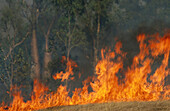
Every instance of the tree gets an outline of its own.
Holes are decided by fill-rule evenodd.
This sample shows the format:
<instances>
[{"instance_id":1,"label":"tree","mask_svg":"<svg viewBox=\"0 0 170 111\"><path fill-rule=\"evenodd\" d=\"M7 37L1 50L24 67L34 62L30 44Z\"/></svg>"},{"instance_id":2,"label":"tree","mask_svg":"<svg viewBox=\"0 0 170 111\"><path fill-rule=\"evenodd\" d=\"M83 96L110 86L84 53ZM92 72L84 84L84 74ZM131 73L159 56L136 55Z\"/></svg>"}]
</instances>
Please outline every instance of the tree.
<instances>
[{"instance_id":1,"label":"tree","mask_svg":"<svg viewBox=\"0 0 170 111\"><path fill-rule=\"evenodd\" d=\"M50 73L48 69L48 65L51 60L51 58L52 54L49 48L49 37L51 36L52 28L53 30L53 25L54 25L57 18L56 19L57 11L59 11L55 8L53 2L52 4L52 0L47 0L49 1L37 1L38 8L39 12L38 24L37 24L39 29L41 29L38 31L41 31L43 36L44 36L45 44L44 53L43 66L42 73L42 77L45 81L45 79L49 79L51 77Z\"/></svg>"},{"instance_id":2,"label":"tree","mask_svg":"<svg viewBox=\"0 0 170 111\"><path fill-rule=\"evenodd\" d=\"M105 26L106 24L109 20L109 13L113 4L114 1L110 0L84 0L84 11L82 19L86 32L87 36L91 39L88 40L92 40L91 45L92 43L92 51L90 51L94 53L92 54L93 58L93 63L94 73L95 75L95 67L98 61L99 50L101 49L100 42L102 38L102 32L100 31L104 31Z\"/></svg>"},{"instance_id":3,"label":"tree","mask_svg":"<svg viewBox=\"0 0 170 111\"><path fill-rule=\"evenodd\" d=\"M53 3L52 2L53 0L44 1L38 0L33 0L32 3L24 2L24 7L25 5L24 12L25 16L28 20L29 21L32 28L32 40L31 44L32 48L32 57L34 64L34 73L36 74L34 78L41 79L39 78L47 79L51 77L50 73L48 70L48 64L51 60L51 56L52 54L49 49L49 38L51 34L52 29L56 19L57 10L55 8ZM43 45L44 47L42 48L41 41L37 41L37 36L41 36L41 35L45 37L40 39L44 39ZM42 51L41 49L43 49L43 62L44 63L40 62L41 56L40 57ZM40 72L42 72L42 75L40 75ZM39 65L42 63L44 65ZM38 34L40 35L37 35Z\"/></svg>"},{"instance_id":4,"label":"tree","mask_svg":"<svg viewBox=\"0 0 170 111\"><path fill-rule=\"evenodd\" d=\"M34 79L40 79L40 68L39 55L37 40L37 24L39 16L39 11L37 7L36 0L31 0L33 1L24 1L20 4L22 4L22 12L24 17L26 18L27 22L29 22L32 36L31 41L31 54L33 62L32 69L31 77Z\"/></svg>"},{"instance_id":5,"label":"tree","mask_svg":"<svg viewBox=\"0 0 170 111\"><path fill-rule=\"evenodd\" d=\"M0 79L4 84L6 88L9 92L10 97L11 97L12 91L13 86L18 83L18 82L23 80L24 77L26 77L29 71L29 63L24 56L24 54L22 51L25 49L18 47L20 46L25 42L29 35L30 34L28 30L25 26L26 25L20 13L21 13L21 11L20 4L16 1L6 1L7 5L1 10L1 24L0 28L1 34L1 44L0 48L1 52L0 57L1 63L0 67L1 67ZM21 72L24 74L20 76L19 77L18 73Z\"/></svg>"},{"instance_id":6,"label":"tree","mask_svg":"<svg viewBox=\"0 0 170 111\"><path fill-rule=\"evenodd\" d=\"M79 19L82 13L83 4L82 1L76 0L60 0L56 2L59 4L59 5L62 11L61 11L62 13L59 18L56 31L56 35L59 42L60 43L61 43L65 50L66 60L68 63L70 60L70 53L72 49L76 47L85 46L86 44L86 38L85 33L84 33L82 28L81 27L80 19ZM68 80L66 80L66 85L68 85ZM65 68L68 69L68 68L69 67Z\"/></svg>"}]
</instances>

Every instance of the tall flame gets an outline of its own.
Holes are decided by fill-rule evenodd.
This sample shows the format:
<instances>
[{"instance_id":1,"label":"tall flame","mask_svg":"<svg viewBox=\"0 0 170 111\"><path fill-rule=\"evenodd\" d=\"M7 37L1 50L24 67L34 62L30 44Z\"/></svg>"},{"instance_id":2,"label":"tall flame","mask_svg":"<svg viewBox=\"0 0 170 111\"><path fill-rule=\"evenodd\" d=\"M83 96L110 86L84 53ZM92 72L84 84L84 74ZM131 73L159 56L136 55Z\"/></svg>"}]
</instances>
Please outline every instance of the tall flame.
<instances>
[{"instance_id":1,"label":"tall flame","mask_svg":"<svg viewBox=\"0 0 170 111\"><path fill-rule=\"evenodd\" d=\"M20 91L14 94L14 99L10 106L5 106L3 102L0 108L1 111L5 111L5 108L8 108L9 111L27 111L41 109L54 106L69 105L81 104L94 103L99 103L112 101L116 102L117 101L147 101L166 100L170 99L170 85L166 86L164 82L165 78L169 75L170 71L168 64L170 54L170 32L162 37L158 35L148 36L142 34L137 37L139 43L140 53L134 57L132 65L128 67L127 71L125 73L125 78L121 80L117 77L118 72L123 69L123 61L126 56L125 52L121 51L122 45L120 42L117 43L113 52L102 49L101 54L102 59L98 63L96 66L96 71L97 77L90 83L91 89L92 87L93 92L88 92L88 83L89 79L83 82L84 86L83 88L76 88L73 93L72 97L68 96L68 92L66 86L59 85L56 92L48 92L48 88L43 85L36 80L34 82L34 87L32 95L30 100L26 102L23 101L23 97L20 96ZM74 61L68 61L67 65L68 65L65 73L61 72L53 76L54 79L60 79L63 81L69 78L70 75L73 75L72 67L77 67ZM159 66L155 71L152 70L152 66L155 61L161 54L163 58Z\"/></svg>"}]
</instances>

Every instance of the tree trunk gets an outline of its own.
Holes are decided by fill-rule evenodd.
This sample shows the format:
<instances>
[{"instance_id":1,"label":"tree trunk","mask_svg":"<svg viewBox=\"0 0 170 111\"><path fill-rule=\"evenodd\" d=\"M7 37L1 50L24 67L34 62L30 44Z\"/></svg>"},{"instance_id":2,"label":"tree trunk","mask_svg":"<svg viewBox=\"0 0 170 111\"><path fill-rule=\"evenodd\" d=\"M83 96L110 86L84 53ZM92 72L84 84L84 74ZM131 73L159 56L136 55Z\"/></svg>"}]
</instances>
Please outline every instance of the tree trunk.
<instances>
[{"instance_id":1,"label":"tree trunk","mask_svg":"<svg viewBox=\"0 0 170 111\"><path fill-rule=\"evenodd\" d=\"M45 47L44 60L43 74L43 78L44 80L52 78L51 77L51 75L49 71L48 70L48 65L51 60L51 53L49 51L49 46L48 41L49 43L49 37L52 26L55 20L55 16L48 28L47 35L44 31L45 41Z\"/></svg>"},{"instance_id":2,"label":"tree trunk","mask_svg":"<svg viewBox=\"0 0 170 111\"><path fill-rule=\"evenodd\" d=\"M31 70L32 70L31 77L34 79L40 80L40 70L39 55L37 43L36 30L36 28L38 20L39 13L37 11L35 0L33 0L32 16L32 24L31 22L32 26L32 33L31 48L31 57L32 55L33 64Z\"/></svg>"},{"instance_id":3,"label":"tree trunk","mask_svg":"<svg viewBox=\"0 0 170 111\"><path fill-rule=\"evenodd\" d=\"M99 37L100 31L100 16L98 13L98 19L97 23L98 21L97 26L97 32L96 37L97 35L96 39L93 39L93 43L94 55L93 68L94 66L94 74L96 74L96 72L95 68L98 61L98 53L99 45L99 41L100 35Z\"/></svg>"},{"instance_id":4,"label":"tree trunk","mask_svg":"<svg viewBox=\"0 0 170 111\"><path fill-rule=\"evenodd\" d=\"M100 15L98 13L98 20L97 33L97 39L96 43L97 41L96 45L97 43L97 47L96 50L97 48L97 52L98 54L99 45L99 41L100 35L99 37L100 31ZM96 58L96 61L98 61L98 58Z\"/></svg>"},{"instance_id":5,"label":"tree trunk","mask_svg":"<svg viewBox=\"0 0 170 111\"><path fill-rule=\"evenodd\" d=\"M66 63L70 62L69 61L69 58L70 52L68 48L67 52L67 56L66 61L67 59ZM65 85L66 83L66 87L68 90L68 86L69 76L67 80L66 78L66 82ZM70 71L69 70L69 67L67 63L66 72Z\"/></svg>"},{"instance_id":6,"label":"tree trunk","mask_svg":"<svg viewBox=\"0 0 170 111\"><path fill-rule=\"evenodd\" d=\"M72 39L71 32L71 27L70 18L70 14L68 17L69 21L68 20L69 29L68 36L68 40L67 44L68 42L67 47L67 58L66 59L68 64L69 60L70 53L71 43L71 37ZM66 87L68 90L68 85L69 77L66 81ZM67 70L65 71L69 71L69 67L67 63L67 69L66 67Z\"/></svg>"},{"instance_id":7,"label":"tree trunk","mask_svg":"<svg viewBox=\"0 0 170 111\"><path fill-rule=\"evenodd\" d=\"M34 79L38 79L39 81L40 77L40 66L38 53L37 40L36 35L36 31L34 27L32 30L32 34L31 49L31 53L34 64L33 66L35 67L31 67L34 69L32 69L33 71L31 77Z\"/></svg>"},{"instance_id":8,"label":"tree trunk","mask_svg":"<svg viewBox=\"0 0 170 111\"><path fill-rule=\"evenodd\" d=\"M13 66L13 56L11 55L12 62L11 65L11 71L10 84L10 93L9 91L10 100L12 98L12 94L13 86L13 73L14 75Z\"/></svg>"},{"instance_id":9,"label":"tree trunk","mask_svg":"<svg viewBox=\"0 0 170 111\"><path fill-rule=\"evenodd\" d=\"M48 35L46 35L45 38L45 47L44 60L44 64L43 75L43 79L50 79L51 77L50 72L48 70L48 64L51 60L51 53L47 50L49 50L48 39Z\"/></svg>"},{"instance_id":10,"label":"tree trunk","mask_svg":"<svg viewBox=\"0 0 170 111\"><path fill-rule=\"evenodd\" d=\"M93 39L93 44L94 56L93 65L94 71L93 69L93 74L96 74L96 72L95 68L97 63L97 57L98 59L97 54L98 50L97 52L96 41L96 39Z\"/></svg>"}]
</instances>

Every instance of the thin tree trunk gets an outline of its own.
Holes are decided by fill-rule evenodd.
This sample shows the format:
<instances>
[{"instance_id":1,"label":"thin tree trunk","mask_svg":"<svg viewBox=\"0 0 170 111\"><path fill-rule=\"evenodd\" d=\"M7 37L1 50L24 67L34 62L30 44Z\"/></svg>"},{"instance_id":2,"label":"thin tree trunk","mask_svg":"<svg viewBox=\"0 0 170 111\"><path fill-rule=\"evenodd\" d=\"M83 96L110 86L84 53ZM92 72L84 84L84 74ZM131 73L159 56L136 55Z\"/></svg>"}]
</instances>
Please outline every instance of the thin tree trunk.
<instances>
[{"instance_id":1,"label":"thin tree trunk","mask_svg":"<svg viewBox=\"0 0 170 111\"><path fill-rule=\"evenodd\" d=\"M93 44L94 54L94 60L93 64L94 70L94 74L96 74L96 72L95 68L98 61L98 53L99 45L99 41L100 35L99 37L100 31L100 16L98 13L98 19L97 23L98 21L97 26L97 34L95 35L97 35L96 39L93 40Z\"/></svg>"},{"instance_id":2,"label":"thin tree trunk","mask_svg":"<svg viewBox=\"0 0 170 111\"><path fill-rule=\"evenodd\" d=\"M51 53L47 50L49 50L48 40L48 36L46 36L45 39L45 47L44 60L44 64L43 75L43 79L51 78L50 73L48 70L48 64L51 60Z\"/></svg>"},{"instance_id":3,"label":"thin tree trunk","mask_svg":"<svg viewBox=\"0 0 170 111\"><path fill-rule=\"evenodd\" d=\"M10 95L9 96L10 96L10 99L12 98L12 93L13 93L13 77L14 77L14 58L13 58L13 55L14 55L13 51L11 50L11 55L10 55L11 56L11 77L10 77ZM15 44L15 38L16 38L16 30L14 34L14 38L12 42L12 47L14 47L16 44ZM15 29L14 29L15 30ZM11 48L12 49L12 48Z\"/></svg>"},{"instance_id":4,"label":"thin tree trunk","mask_svg":"<svg viewBox=\"0 0 170 111\"><path fill-rule=\"evenodd\" d=\"M96 43L96 39L93 39L93 44L94 56L93 65L94 71L93 69L93 74L96 74L96 70L95 69L97 62L97 52Z\"/></svg>"},{"instance_id":5,"label":"thin tree trunk","mask_svg":"<svg viewBox=\"0 0 170 111\"><path fill-rule=\"evenodd\" d=\"M11 71L10 84L10 94L9 92L10 100L12 98L12 94L13 86L13 72L14 74L13 69L13 58L11 54L12 63L11 64Z\"/></svg>"},{"instance_id":6,"label":"thin tree trunk","mask_svg":"<svg viewBox=\"0 0 170 111\"><path fill-rule=\"evenodd\" d=\"M47 33L47 35L44 31L45 41L45 47L44 60L43 74L43 79L50 79L51 77L50 72L48 70L48 65L51 60L51 53L47 50L49 50L49 43L48 45L49 41L49 37L52 26L55 20L55 18L54 18L49 26Z\"/></svg>"},{"instance_id":7,"label":"thin tree trunk","mask_svg":"<svg viewBox=\"0 0 170 111\"><path fill-rule=\"evenodd\" d=\"M67 52L67 56L66 61L67 59L66 63L70 62L69 61L69 57L70 53L68 48ZM66 88L68 88L68 86L69 76L67 80L66 78ZM67 63L66 71L69 71L69 67Z\"/></svg>"},{"instance_id":8,"label":"thin tree trunk","mask_svg":"<svg viewBox=\"0 0 170 111\"><path fill-rule=\"evenodd\" d=\"M66 57L67 61L66 61L68 64L69 60L70 53L71 43L71 36L72 38L71 33L71 27L70 18L70 14L68 17L69 21L68 24L69 26L68 39L67 52L67 59ZM68 88L68 85L69 77L66 81L66 88ZM67 69L66 67L67 70L65 71L69 71L69 67L67 63Z\"/></svg>"},{"instance_id":9,"label":"thin tree trunk","mask_svg":"<svg viewBox=\"0 0 170 111\"><path fill-rule=\"evenodd\" d=\"M97 33L97 42L96 40L97 44L97 52L98 54L99 44L100 32L100 15L98 13L98 20ZM96 61L98 61L98 58L96 58Z\"/></svg>"}]
</instances>

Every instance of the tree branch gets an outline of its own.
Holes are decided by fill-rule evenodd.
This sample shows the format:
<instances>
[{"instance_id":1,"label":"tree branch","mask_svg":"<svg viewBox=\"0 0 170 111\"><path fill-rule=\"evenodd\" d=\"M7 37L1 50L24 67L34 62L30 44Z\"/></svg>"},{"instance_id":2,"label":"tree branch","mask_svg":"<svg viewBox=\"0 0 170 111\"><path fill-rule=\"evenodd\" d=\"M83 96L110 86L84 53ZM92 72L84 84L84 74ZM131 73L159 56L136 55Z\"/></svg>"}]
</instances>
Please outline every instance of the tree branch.
<instances>
[{"instance_id":1,"label":"tree branch","mask_svg":"<svg viewBox=\"0 0 170 111\"><path fill-rule=\"evenodd\" d=\"M59 39L65 44L65 42L60 36L58 31L56 34Z\"/></svg>"},{"instance_id":2,"label":"tree branch","mask_svg":"<svg viewBox=\"0 0 170 111\"><path fill-rule=\"evenodd\" d=\"M46 36L49 36L50 32L51 29L55 21L55 17L54 17L51 23L48 28L48 30Z\"/></svg>"},{"instance_id":3,"label":"tree branch","mask_svg":"<svg viewBox=\"0 0 170 111\"><path fill-rule=\"evenodd\" d=\"M18 46L24 42L26 38L29 34L29 32L27 32L26 36L19 42L14 45L15 46L10 47L8 54L5 56L4 60L6 60L9 56L14 48Z\"/></svg>"}]
</instances>

